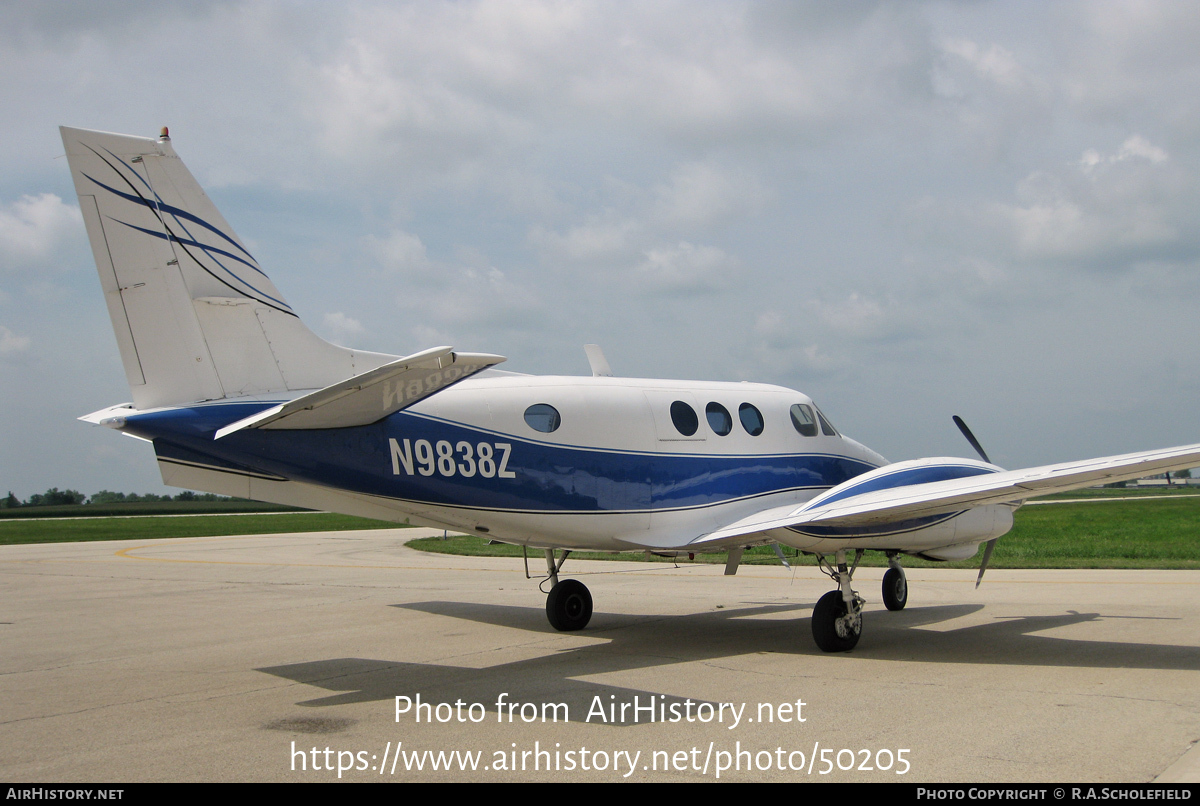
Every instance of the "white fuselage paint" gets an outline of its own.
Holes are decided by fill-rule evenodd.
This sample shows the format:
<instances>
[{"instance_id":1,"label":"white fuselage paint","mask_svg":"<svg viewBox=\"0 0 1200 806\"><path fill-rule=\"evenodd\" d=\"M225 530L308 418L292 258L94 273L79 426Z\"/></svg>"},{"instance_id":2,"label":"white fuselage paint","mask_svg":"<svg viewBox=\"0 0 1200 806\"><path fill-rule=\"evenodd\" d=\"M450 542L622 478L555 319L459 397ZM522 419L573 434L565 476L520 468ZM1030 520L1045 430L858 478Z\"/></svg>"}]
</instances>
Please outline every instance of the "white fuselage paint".
<instances>
[{"instance_id":1,"label":"white fuselage paint","mask_svg":"<svg viewBox=\"0 0 1200 806\"><path fill-rule=\"evenodd\" d=\"M797 391L765 384L614 378L505 376L470 379L413 407L410 412L470 427L492 435L491 440L442 446L422 445L420 464L412 442L392 440L393 472L449 475L480 472L479 460L485 449L491 453L487 476L502 485L509 455L524 443L538 443L592 451L677 457L722 456L753 462L757 458L815 454L845 456L877 468L888 463L880 454L843 435L804 436L792 425L789 409L795 403L813 406L811 399ZM417 507L420 517L470 530L485 529L488 537L540 547L681 550L718 528L769 507L804 504L825 489L815 488L764 493L708 505L657 510L570 514L493 511L423 504ZM814 537L790 530L775 530L770 537L785 545L827 553L842 548L893 548L912 551L979 542L1011 529L1011 507L983 507L927 527L885 536L842 538ZM552 433L537 433L524 420L525 409L537 403L551 404L561 414L561 425ZM696 433L685 437L671 423L670 404L679 399L690 405L700 421ZM732 429L722 437L710 427L704 412L710 402L720 403L733 417ZM745 402L761 411L765 428L754 437L740 423L737 410Z\"/></svg>"},{"instance_id":2,"label":"white fuselage paint","mask_svg":"<svg viewBox=\"0 0 1200 806\"><path fill-rule=\"evenodd\" d=\"M398 479L463 482L498 491L520 482L524 453L540 446L571 449L582 455L645 459L649 464L721 457L737 468L767 461L801 461L812 456L841 457L861 464L860 473L889 465L882 455L841 434L803 435L793 424L789 410L794 403L815 407L810 397L793 390L766 384L596 377L527 376L492 371L464 381L412 406L402 414L411 422L446 424L470 430L470 439L439 440L399 431L380 437L386 472ZM171 484L380 517L380 512L391 512L389 519L480 534L497 540L540 548L689 551L712 532L769 508L803 505L833 485L751 490L696 505L623 507L604 511L541 511L528 507L489 507L348 492L298 481L249 480L249 492L215 482L210 471L175 467ZM926 552L942 549L954 557L1011 528L1011 506L987 506L948 516L928 526L901 528L884 535L816 536L792 529L773 529L766 537L787 546L824 553L855 548ZM524 420L525 411L534 404L550 404L560 413L560 426L550 434L536 431ZM674 401L685 401L697 415L698 428L691 436L681 435L672 422L670 408ZM704 411L710 402L722 405L732 420L730 432L721 436L710 425ZM763 430L754 436L740 423L739 408L748 402L762 414ZM712 551L764 540L734 538L704 543ZM570 485L578 468L567 465L556 468L555 484ZM362 460L348 454L335 460L351 464Z\"/></svg>"},{"instance_id":3,"label":"white fuselage paint","mask_svg":"<svg viewBox=\"0 0 1200 806\"><path fill-rule=\"evenodd\" d=\"M814 405L809 397L793 390L767 384L600 377L542 376L509 376L472 378L413 407L410 411L444 419L518 440L596 451L668 456L728 456L753 461L755 457L818 454L846 456L876 467L888 463L881 455L845 436L802 436L791 424L789 410L792 404ZM436 512L467 527L485 526L489 537L537 546L610 549L649 548L667 550L686 549L692 541L729 523L767 507L805 503L824 489L809 489L757 495L717 504L665 510L573 514L488 512L439 507ZM525 409L537 403L553 405L561 415L561 426L551 434L535 432L524 420ZM685 437L673 426L668 406L677 399L690 403L700 422L695 435ZM732 430L720 437L709 426L704 409L710 401L721 404L732 416ZM738 407L749 402L761 412L766 426L758 436L749 435L738 419Z\"/></svg>"}]
</instances>

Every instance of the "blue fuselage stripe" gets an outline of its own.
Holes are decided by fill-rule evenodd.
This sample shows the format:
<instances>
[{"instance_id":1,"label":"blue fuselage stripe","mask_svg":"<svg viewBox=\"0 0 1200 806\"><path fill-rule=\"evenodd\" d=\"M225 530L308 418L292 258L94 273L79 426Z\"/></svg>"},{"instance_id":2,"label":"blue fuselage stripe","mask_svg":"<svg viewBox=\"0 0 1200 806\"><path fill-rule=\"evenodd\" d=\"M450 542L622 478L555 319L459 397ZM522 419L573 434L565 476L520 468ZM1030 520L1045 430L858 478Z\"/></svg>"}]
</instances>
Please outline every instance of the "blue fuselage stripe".
<instances>
[{"instance_id":1,"label":"blue fuselage stripe","mask_svg":"<svg viewBox=\"0 0 1200 806\"><path fill-rule=\"evenodd\" d=\"M855 458L828 454L738 455L675 454L591 449L537 442L402 411L370 426L323 430L244 429L218 440L211 438L216 429L268 407L262 403L197 406L128 417L127 430L153 440L159 457L242 472L266 473L306 482L412 502L493 510L574 513L657 511L711 505L778 492L803 489L828 489L875 467Z\"/></svg>"}]
</instances>

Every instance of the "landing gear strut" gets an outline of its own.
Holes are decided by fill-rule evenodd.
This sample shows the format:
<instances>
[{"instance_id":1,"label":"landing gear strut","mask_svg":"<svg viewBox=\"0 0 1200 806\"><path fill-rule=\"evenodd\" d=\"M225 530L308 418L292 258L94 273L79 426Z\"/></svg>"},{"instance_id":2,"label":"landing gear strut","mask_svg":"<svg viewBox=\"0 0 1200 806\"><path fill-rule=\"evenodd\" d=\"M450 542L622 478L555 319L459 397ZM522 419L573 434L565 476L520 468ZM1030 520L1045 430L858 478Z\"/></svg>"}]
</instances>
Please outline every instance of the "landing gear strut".
<instances>
[{"instance_id":1,"label":"landing gear strut","mask_svg":"<svg viewBox=\"0 0 1200 806\"><path fill-rule=\"evenodd\" d=\"M882 585L882 594L884 603L888 610L897 611L904 609L907 602L908 591L905 573L895 553L888 553L889 569L884 575Z\"/></svg>"},{"instance_id":2,"label":"landing gear strut","mask_svg":"<svg viewBox=\"0 0 1200 806\"><path fill-rule=\"evenodd\" d=\"M814 608L811 622L814 640L821 650L827 652L849 651L855 647L862 633L862 607L865 602L850 586L853 574L863 554L863 550L857 550L853 564L847 569L845 550L835 553L836 568L830 564L824 555L818 555L820 568L838 584L838 590L828 592L819 600Z\"/></svg>"},{"instance_id":3,"label":"landing gear strut","mask_svg":"<svg viewBox=\"0 0 1200 806\"><path fill-rule=\"evenodd\" d=\"M571 579L559 581L558 574L571 551L564 551L561 558L556 563L553 549L545 549L548 573L547 579L553 584L546 601L546 611L549 622L558 631L575 631L583 629L589 623L593 610L593 604L591 594L585 585L577 580Z\"/></svg>"}]
</instances>

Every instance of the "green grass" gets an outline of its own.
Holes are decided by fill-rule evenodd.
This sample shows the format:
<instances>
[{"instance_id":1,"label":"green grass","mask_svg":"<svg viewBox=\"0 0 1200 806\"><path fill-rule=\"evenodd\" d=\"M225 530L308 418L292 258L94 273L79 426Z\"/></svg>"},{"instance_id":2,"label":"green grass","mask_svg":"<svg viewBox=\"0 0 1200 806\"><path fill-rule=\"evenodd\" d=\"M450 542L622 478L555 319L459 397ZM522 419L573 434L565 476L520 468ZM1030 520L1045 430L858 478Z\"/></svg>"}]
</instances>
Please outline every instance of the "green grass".
<instances>
[{"instance_id":1,"label":"green grass","mask_svg":"<svg viewBox=\"0 0 1200 806\"><path fill-rule=\"evenodd\" d=\"M1183 497L1192 496L1200 496L1200 487L1188 486L1177 483L1170 486L1152 487L1110 488L1106 487L1081 489L1044 496L1034 500L1065 500L1107 498L1119 498L1149 496L1174 495Z\"/></svg>"},{"instance_id":2,"label":"green grass","mask_svg":"<svg viewBox=\"0 0 1200 806\"><path fill-rule=\"evenodd\" d=\"M1017 512L1013 531L998 542L992 563L994 567L1116 568L1200 568L1200 497L1180 497L1175 499L1117 501L1101 503L1061 504L1025 507Z\"/></svg>"},{"instance_id":3,"label":"green grass","mask_svg":"<svg viewBox=\"0 0 1200 806\"><path fill-rule=\"evenodd\" d=\"M256 534L398 528L396 524L332 513L297 512L278 514L178 517L126 517L73 518L61 520L0 521L0 545L14 544L192 537L244 534Z\"/></svg>"},{"instance_id":4,"label":"green grass","mask_svg":"<svg viewBox=\"0 0 1200 806\"><path fill-rule=\"evenodd\" d=\"M244 500L219 501L123 502L119 503L43 506L33 507L29 506L0 509L0 521L10 519L51 518L76 518L143 515L291 512L302 512L307 511L296 507Z\"/></svg>"}]
</instances>

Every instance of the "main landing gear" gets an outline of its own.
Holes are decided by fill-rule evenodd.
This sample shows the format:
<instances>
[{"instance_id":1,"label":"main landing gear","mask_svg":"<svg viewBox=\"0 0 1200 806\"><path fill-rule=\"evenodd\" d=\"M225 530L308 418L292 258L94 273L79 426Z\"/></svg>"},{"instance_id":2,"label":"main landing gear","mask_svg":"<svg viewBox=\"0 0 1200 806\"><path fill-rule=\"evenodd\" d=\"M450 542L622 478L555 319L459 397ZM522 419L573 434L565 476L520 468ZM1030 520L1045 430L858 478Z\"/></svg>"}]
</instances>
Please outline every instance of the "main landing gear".
<instances>
[{"instance_id":1,"label":"main landing gear","mask_svg":"<svg viewBox=\"0 0 1200 806\"><path fill-rule=\"evenodd\" d=\"M811 621L814 640L818 647L824 652L843 652L853 649L861 636L864 600L851 586L852 578L864 553L856 549L853 561L848 567L845 549L835 552L833 564L826 555L817 555L819 566L837 585L837 589L822 596L814 607ZM559 580L559 572L571 552L565 549L556 561L554 549L546 549L547 575L545 580L552 584L546 600L547 618L552 626L558 631L577 631L587 627L593 611L592 597L587 587L576 579ZM897 611L905 608L908 592L906 578L896 552L888 552L889 568L883 578L883 600L888 610Z\"/></svg>"},{"instance_id":2,"label":"main landing gear","mask_svg":"<svg viewBox=\"0 0 1200 806\"><path fill-rule=\"evenodd\" d=\"M564 550L561 558L556 563L553 549L545 549L549 582L553 583L546 601L546 611L549 622L558 631L573 631L582 630L589 623L593 610L592 597L587 587L577 580L571 579L559 581L558 573L571 552Z\"/></svg>"},{"instance_id":3,"label":"main landing gear","mask_svg":"<svg viewBox=\"0 0 1200 806\"><path fill-rule=\"evenodd\" d=\"M853 650L862 634L862 609L865 602L851 587L852 577L863 555L863 550L856 550L853 562L847 569L845 550L834 553L836 567L828 562L827 555L817 555L819 566L838 585L838 589L827 593L819 599L814 609L811 622L814 640L820 649L826 652L838 652ZM897 552L887 552L889 568L884 576L882 586L883 601L890 611L900 611L906 606L908 595L907 581Z\"/></svg>"},{"instance_id":4,"label":"main landing gear","mask_svg":"<svg viewBox=\"0 0 1200 806\"><path fill-rule=\"evenodd\" d=\"M889 569L884 576L882 586L882 592L883 600L888 610L895 611L903 610L907 602L908 590L904 571L895 552L888 552Z\"/></svg>"},{"instance_id":5,"label":"main landing gear","mask_svg":"<svg viewBox=\"0 0 1200 806\"><path fill-rule=\"evenodd\" d=\"M824 555L817 555L821 570L832 578L839 590L831 591L820 598L814 608L811 621L814 640L821 650L827 652L850 651L857 644L862 632L862 608L866 601L850 587L853 574L863 554L862 550L856 550L853 564L847 569L846 552L842 550L835 553L836 567L830 564Z\"/></svg>"}]
</instances>

